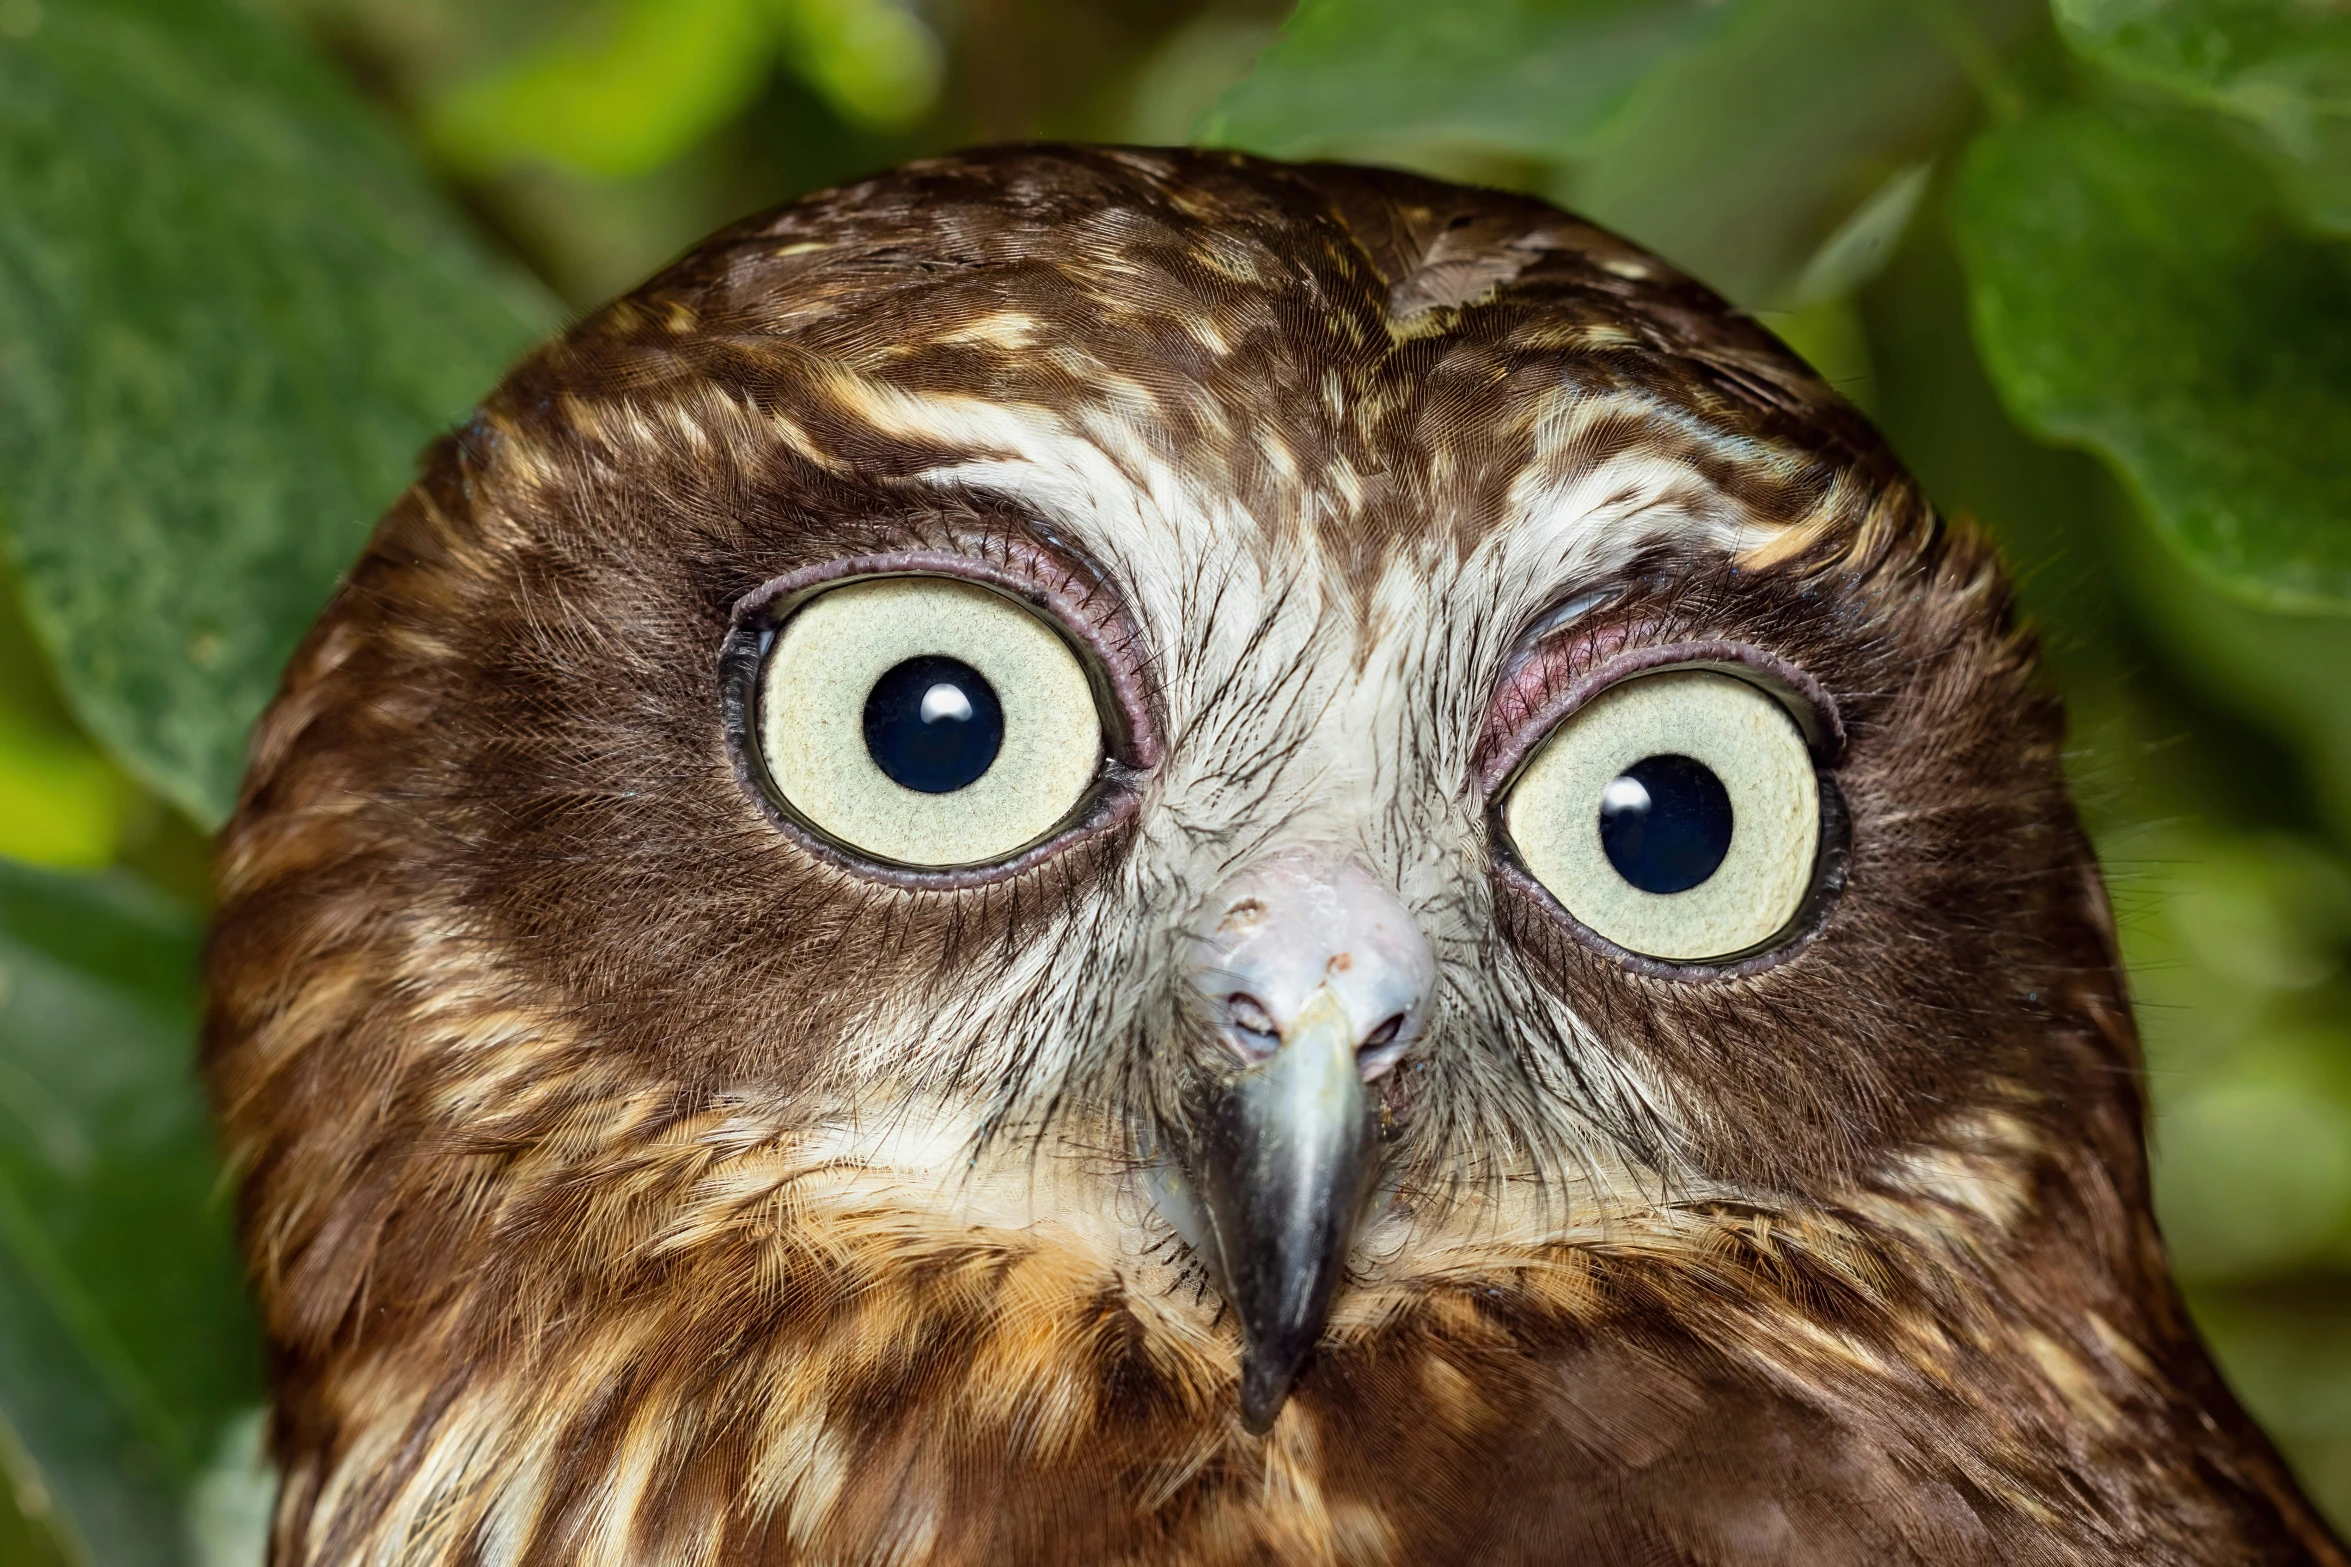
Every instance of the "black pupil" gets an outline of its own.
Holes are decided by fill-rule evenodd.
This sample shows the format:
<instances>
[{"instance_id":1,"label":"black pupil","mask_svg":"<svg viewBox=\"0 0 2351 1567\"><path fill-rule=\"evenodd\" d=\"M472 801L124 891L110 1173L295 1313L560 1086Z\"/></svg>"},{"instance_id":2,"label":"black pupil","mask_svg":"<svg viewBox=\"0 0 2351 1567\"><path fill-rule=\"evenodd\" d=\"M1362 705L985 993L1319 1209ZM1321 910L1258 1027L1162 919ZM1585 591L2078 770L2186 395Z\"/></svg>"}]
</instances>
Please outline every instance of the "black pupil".
<instances>
[{"instance_id":1,"label":"black pupil","mask_svg":"<svg viewBox=\"0 0 2351 1567\"><path fill-rule=\"evenodd\" d=\"M1716 774L1687 756L1668 754L1644 758L1611 782L1603 792L1600 814L1601 842L1611 863L1631 885L1654 894L1683 892L1706 881L1721 865L1731 844L1734 817L1727 792Z\"/></svg>"},{"instance_id":2,"label":"black pupil","mask_svg":"<svg viewBox=\"0 0 2351 1567\"><path fill-rule=\"evenodd\" d=\"M906 660L884 673L867 695L862 723L869 753L885 775L906 788L942 795L964 788L985 774L1001 750L1004 732L1003 711L994 690L975 668L953 658L926 655Z\"/></svg>"}]
</instances>

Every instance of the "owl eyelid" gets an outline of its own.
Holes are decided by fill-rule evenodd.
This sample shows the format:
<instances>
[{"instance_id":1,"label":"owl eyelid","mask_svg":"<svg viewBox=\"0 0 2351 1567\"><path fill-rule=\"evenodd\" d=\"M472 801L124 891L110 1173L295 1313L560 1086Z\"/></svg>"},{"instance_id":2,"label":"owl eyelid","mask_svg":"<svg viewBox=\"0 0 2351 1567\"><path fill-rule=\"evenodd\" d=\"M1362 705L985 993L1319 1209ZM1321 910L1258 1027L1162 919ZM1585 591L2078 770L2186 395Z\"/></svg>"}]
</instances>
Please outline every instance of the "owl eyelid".
<instances>
[{"instance_id":1,"label":"owl eyelid","mask_svg":"<svg viewBox=\"0 0 2351 1567\"><path fill-rule=\"evenodd\" d=\"M1832 780L1824 775L1820 795L1821 821L1813 886L1791 922L1749 950L1698 960L1663 959L1635 952L1591 929L1574 915L1548 887L1510 856L1497 856L1493 875L1522 902L1539 910L1548 926L1565 932L1575 944L1607 958L1629 975L1682 984L1705 984L1748 979L1773 969L1802 953L1826 927L1830 912L1843 894L1849 874L1852 830L1850 811Z\"/></svg>"},{"instance_id":2,"label":"owl eyelid","mask_svg":"<svg viewBox=\"0 0 2351 1567\"><path fill-rule=\"evenodd\" d=\"M1834 699L1807 671L1764 649L1730 639L1687 640L1641 645L1636 627L1609 629L1555 648L1540 648L1510 675L1489 706L1488 728L1477 748L1476 776L1481 795L1498 800L1544 740L1571 715L1610 688L1633 676L1682 669L1708 670L1746 681L1779 701L1801 729L1816 766L1827 770L1841 757L1847 737ZM1579 674L1570 672L1606 640L1618 649Z\"/></svg>"},{"instance_id":3,"label":"owl eyelid","mask_svg":"<svg viewBox=\"0 0 2351 1567\"><path fill-rule=\"evenodd\" d=\"M973 582L1020 602L1058 629L1083 655L1105 726L1112 782L1148 772L1160 759L1159 731L1145 678L1141 639L1124 605L1092 562L1074 563L1051 551L1017 541L992 539L988 547L1003 560L944 550L909 550L849 556L812 564L768 581L741 598L734 606L726 646L732 648L756 627L762 654L779 626L808 598L855 581L900 576L934 576ZM1057 585L1062 580L1083 584L1090 590L1084 599Z\"/></svg>"},{"instance_id":4,"label":"owl eyelid","mask_svg":"<svg viewBox=\"0 0 2351 1567\"><path fill-rule=\"evenodd\" d=\"M809 855L864 879L914 891L953 892L1013 879L1101 839L1134 816L1140 779L1159 756L1157 729L1142 692L1138 640L1116 595L1052 555L1008 541L990 543L999 560L933 549L860 555L819 562L772 579L736 601L720 649L717 669L722 727L738 782L774 827ZM758 734L762 673L784 625L809 601L847 584L891 578L931 578L965 582L1000 594L1046 624L1070 646L1093 688L1105 747L1092 784L1060 827L1004 859L960 866L905 866L860 855L799 815L771 778ZM1088 584L1084 600L1055 585L1064 578Z\"/></svg>"},{"instance_id":5,"label":"owl eyelid","mask_svg":"<svg viewBox=\"0 0 2351 1567\"><path fill-rule=\"evenodd\" d=\"M1519 686L1519 713L1507 716L1509 690L1497 692L1479 752L1478 777L1501 851L1494 856L1493 875L1523 903L1540 910L1546 924L1631 974L1679 983L1707 983L1753 977L1798 955L1822 931L1846 884L1850 851L1851 817L1830 770L1841 755L1847 737L1835 701L1810 673L1766 650L1724 638L1641 643L1641 626L1618 624L1537 652L1504 683ZM1775 699L1796 723L1818 776L1819 823L1810 889L1787 924L1753 947L1701 959L1662 958L1635 951L1591 928L1518 859L1502 820L1504 805L1529 762L1575 713L1630 680L1673 671L1703 671L1735 678ZM1604 648L1611 650L1577 674L1572 672Z\"/></svg>"}]
</instances>

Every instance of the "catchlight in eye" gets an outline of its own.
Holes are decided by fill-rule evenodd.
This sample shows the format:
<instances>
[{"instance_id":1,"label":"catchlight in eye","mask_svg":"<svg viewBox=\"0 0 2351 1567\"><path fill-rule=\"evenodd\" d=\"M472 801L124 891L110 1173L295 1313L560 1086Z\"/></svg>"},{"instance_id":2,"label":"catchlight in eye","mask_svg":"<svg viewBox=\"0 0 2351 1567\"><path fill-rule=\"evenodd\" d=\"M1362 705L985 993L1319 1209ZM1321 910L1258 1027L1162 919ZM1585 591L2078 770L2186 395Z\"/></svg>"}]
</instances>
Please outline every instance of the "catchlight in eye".
<instances>
[{"instance_id":1,"label":"catchlight in eye","mask_svg":"<svg viewBox=\"0 0 2351 1567\"><path fill-rule=\"evenodd\" d=\"M1820 785L1803 735L1782 703L1747 680L1709 670L1684 669L1636 676L1607 689L1562 720L1511 782L1502 803L1502 821L1522 864L1578 922L1609 941L1643 956L1682 962L1735 957L1768 941L1793 921L1812 886L1820 839Z\"/></svg>"},{"instance_id":2,"label":"catchlight in eye","mask_svg":"<svg viewBox=\"0 0 2351 1567\"><path fill-rule=\"evenodd\" d=\"M810 597L783 623L767 652L759 683L757 738L768 777L787 805L813 830L858 856L909 867L953 869L1009 858L1060 828L1082 804L1102 765L1105 739L1092 683L1075 650L1039 614L1002 593L955 578L910 575L852 581Z\"/></svg>"},{"instance_id":3,"label":"catchlight in eye","mask_svg":"<svg viewBox=\"0 0 2351 1567\"><path fill-rule=\"evenodd\" d=\"M911 790L943 795L964 789L985 775L1002 748L1005 715L992 687L970 664L948 657L924 654L893 667L876 682L866 698L862 725L868 755L887 777Z\"/></svg>"}]
</instances>

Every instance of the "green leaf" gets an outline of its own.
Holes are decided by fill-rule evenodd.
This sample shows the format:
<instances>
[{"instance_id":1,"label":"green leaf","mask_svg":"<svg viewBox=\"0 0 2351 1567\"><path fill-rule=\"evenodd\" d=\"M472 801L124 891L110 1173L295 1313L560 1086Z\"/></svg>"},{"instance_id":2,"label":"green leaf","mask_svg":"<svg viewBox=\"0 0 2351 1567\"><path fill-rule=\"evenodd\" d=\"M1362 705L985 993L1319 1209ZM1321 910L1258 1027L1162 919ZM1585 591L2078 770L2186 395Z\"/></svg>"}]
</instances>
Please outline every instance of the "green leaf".
<instances>
[{"instance_id":1,"label":"green leaf","mask_svg":"<svg viewBox=\"0 0 2351 1567\"><path fill-rule=\"evenodd\" d=\"M1933 166L1923 161L1901 166L1824 240L1794 282L1789 306L1797 310L1826 301L1846 298L1875 276L1891 258L1913 218L1930 182Z\"/></svg>"},{"instance_id":2,"label":"green leaf","mask_svg":"<svg viewBox=\"0 0 2351 1567\"><path fill-rule=\"evenodd\" d=\"M1856 6L1849 0L1751 0L1729 27L1662 64L1655 80L1594 156L1555 191L1567 204L1649 247L1750 308L1791 308L1856 286L1890 252L1924 188L1923 172L1970 115L2000 52L2043 18L2038 0L1932 0L1928 3Z\"/></svg>"},{"instance_id":3,"label":"green leaf","mask_svg":"<svg viewBox=\"0 0 2351 1567\"><path fill-rule=\"evenodd\" d=\"M2296 234L2259 169L2220 140L2187 126L2072 108L1987 135L1970 151L1955 204L1959 239L1970 277L1972 313L1985 361L2013 414L2042 438L2092 449L2117 469L2154 525L2216 584L2248 601L2286 610L2351 609L2351 256Z\"/></svg>"},{"instance_id":4,"label":"green leaf","mask_svg":"<svg viewBox=\"0 0 2351 1567\"><path fill-rule=\"evenodd\" d=\"M0 863L0 1417L68 1535L101 1567L181 1562L187 1552L186 1498L237 1412L260 1398L259 1350L230 1237L230 1216L193 1064L198 923L187 913L123 882L69 878Z\"/></svg>"},{"instance_id":5,"label":"green leaf","mask_svg":"<svg viewBox=\"0 0 2351 1567\"><path fill-rule=\"evenodd\" d=\"M2312 218L2336 232L2351 231L2351 8L2302 0L2055 0L2053 10L2066 38L2080 53L2118 76L2252 123L2262 128L2286 162L2289 180Z\"/></svg>"},{"instance_id":6,"label":"green leaf","mask_svg":"<svg viewBox=\"0 0 2351 1567\"><path fill-rule=\"evenodd\" d=\"M1490 177L1458 154L1483 152L1571 170L1552 179L1553 194L1753 307L1792 307L1856 285L1891 246L1923 186L1924 164L1965 117L1985 64L2044 15L2037 0L1943 0L1935 4L1856 7L1847 0L1489 0L1434 6L1414 0L1305 0L1283 34L1199 127L1203 139L1283 156L1344 154Z\"/></svg>"},{"instance_id":7,"label":"green leaf","mask_svg":"<svg viewBox=\"0 0 2351 1567\"><path fill-rule=\"evenodd\" d=\"M11 1431L0 1430L0 1561L15 1567L87 1567L78 1553L79 1541L69 1542L62 1533L65 1522L54 1515L54 1505L45 1482Z\"/></svg>"},{"instance_id":8,"label":"green leaf","mask_svg":"<svg viewBox=\"0 0 2351 1567\"><path fill-rule=\"evenodd\" d=\"M915 9L897 0L768 0L780 7L784 20L787 58L803 79L851 123L874 131L905 129L926 114L938 96L945 64L937 39Z\"/></svg>"},{"instance_id":9,"label":"green leaf","mask_svg":"<svg viewBox=\"0 0 2351 1567\"><path fill-rule=\"evenodd\" d=\"M1550 160L1581 155L1624 108L1662 60L1719 27L1740 7L1736 0L1473 0L1433 5L1424 0L1305 0L1249 76L1228 92L1198 129L1204 141L1290 157L1354 150L1402 136L1417 143L1457 143Z\"/></svg>"},{"instance_id":10,"label":"green leaf","mask_svg":"<svg viewBox=\"0 0 2351 1567\"><path fill-rule=\"evenodd\" d=\"M459 86L429 106L425 122L433 142L453 163L486 172L532 160L598 179L626 179L661 169L741 113L768 87L780 56L845 119L871 129L900 129L925 114L938 94L942 64L937 39L919 17L896 0L630 0L600 29L564 38Z\"/></svg>"},{"instance_id":11,"label":"green leaf","mask_svg":"<svg viewBox=\"0 0 2351 1567\"><path fill-rule=\"evenodd\" d=\"M96 869L113 864L120 843L123 821L135 793L121 775L88 741L62 740L0 716L0 856L61 868Z\"/></svg>"},{"instance_id":12,"label":"green leaf","mask_svg":"<svg viewBox=\"0 0 2351 1567\"><path fill-rule=\"evenodd\" d=\"M246 730L273 690L282 664L430 437L460 419L506 363L556 319L544 293L482 257L395 141L281 28L227 0L43 0L28 36L0 36L0 501L24 575L29 611L80 719L132 770L202 823L217 822L235 797Z\"/></svg>"},{"instance_id":13,"label":"green leaf","mask_svg":"<svg viewBox=\"0 0 2351 1567\"><path fill-rule=\"evenodd\" d=\"M1150 145L1181 144L1216 106L1223 95L1243 81L1278 34L1274 21L1210 10L1168 35L1141 64L1131 85L1117 131L1119 139Z\"/></svg>"},{"instance_id":14,"label":"green leaf","mask_svg":"<svg viewBox=\"0 0 2351 1567\"><path fill-rule=\"evenodd\" d=\"M426 124L434 144L455 162L479 170L494 170L527 157L605 179L637 175L663 166L740 111L769 79L777 49L778 18L768 0L633 0L600 33L557 41L500 70L475 78L431 105Z\"/></svg>"},{"instance_id":15,"label":"green leaf","mask_svg":"<svg viewBox=\"0 0 2351 1567\"><path fill-rule=\"evenodd\" d=\"M2132 516L2118 516L2110 527L2118 545L2105 553L2105 572L2114 586L2127 594L2141 635L2157 650L2178 684L2196 693L2199 702L2220 708L2287 743L2299 765L2277 785L2297 792L2307 789L2319 820L2331 827L2339 841L2351 844L2351 682L2312 678L2312 671L2351 667L2351 617L2272 613L2226 595ZM2263 812L2240 788L2227 800L2194 810L2223 819ZM2286 952L2313 938L2308 927L2278 934ZM2118 497L2107 508L2116 514L2130 511L2128 500Z\"/></svg>"}]
</instances>

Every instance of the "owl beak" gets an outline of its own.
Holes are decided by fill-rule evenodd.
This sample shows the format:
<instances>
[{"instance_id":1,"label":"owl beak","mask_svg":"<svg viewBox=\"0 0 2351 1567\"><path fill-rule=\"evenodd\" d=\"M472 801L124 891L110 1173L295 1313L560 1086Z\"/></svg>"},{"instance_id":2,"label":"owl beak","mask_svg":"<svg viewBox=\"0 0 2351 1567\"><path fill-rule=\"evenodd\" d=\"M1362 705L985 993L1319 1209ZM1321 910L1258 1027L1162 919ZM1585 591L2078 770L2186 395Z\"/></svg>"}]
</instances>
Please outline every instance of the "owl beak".
<instances>
[{"instance_id":1,"label":"owl beak","mask_svg":"<svg viewBox=\"0 0 2351 1567\"><path fill-rule=\"evenodd\" d=\"M1195 1168L1214 1263L1243 1332L1241 1405L1244 1425L1255 1434L1269 1430L1306 1358L1318 1340L1371 1185L1378 1120L1357 1068L1356 1031L1345 1011L1326 989L1310 999L1271 1056L1243 1071L1212 1100L1201 1123Z\"/></svg>"},{"instance_id":2,"label":"owl beak","mask_svg":"<svg viewBox=\"0 0 2351 1567\"><path fill-rule=\"evenodd\" d=\"M1379 1111L1368 1085L1390 1070L1416 1034L1434 971L1426 941L1392 892L1350 862L1293 854L1261 864L1222 888L1194 981L1216 1012L1224 1066L1211 1073L1188 1130L1184 1177L1198 1198L1187 1232L1214 1273L1242 1328L1241 1413L1250 1432L1269 1431L1323 1328L1378 1174Z\"/></svg>"}]
</instances>

